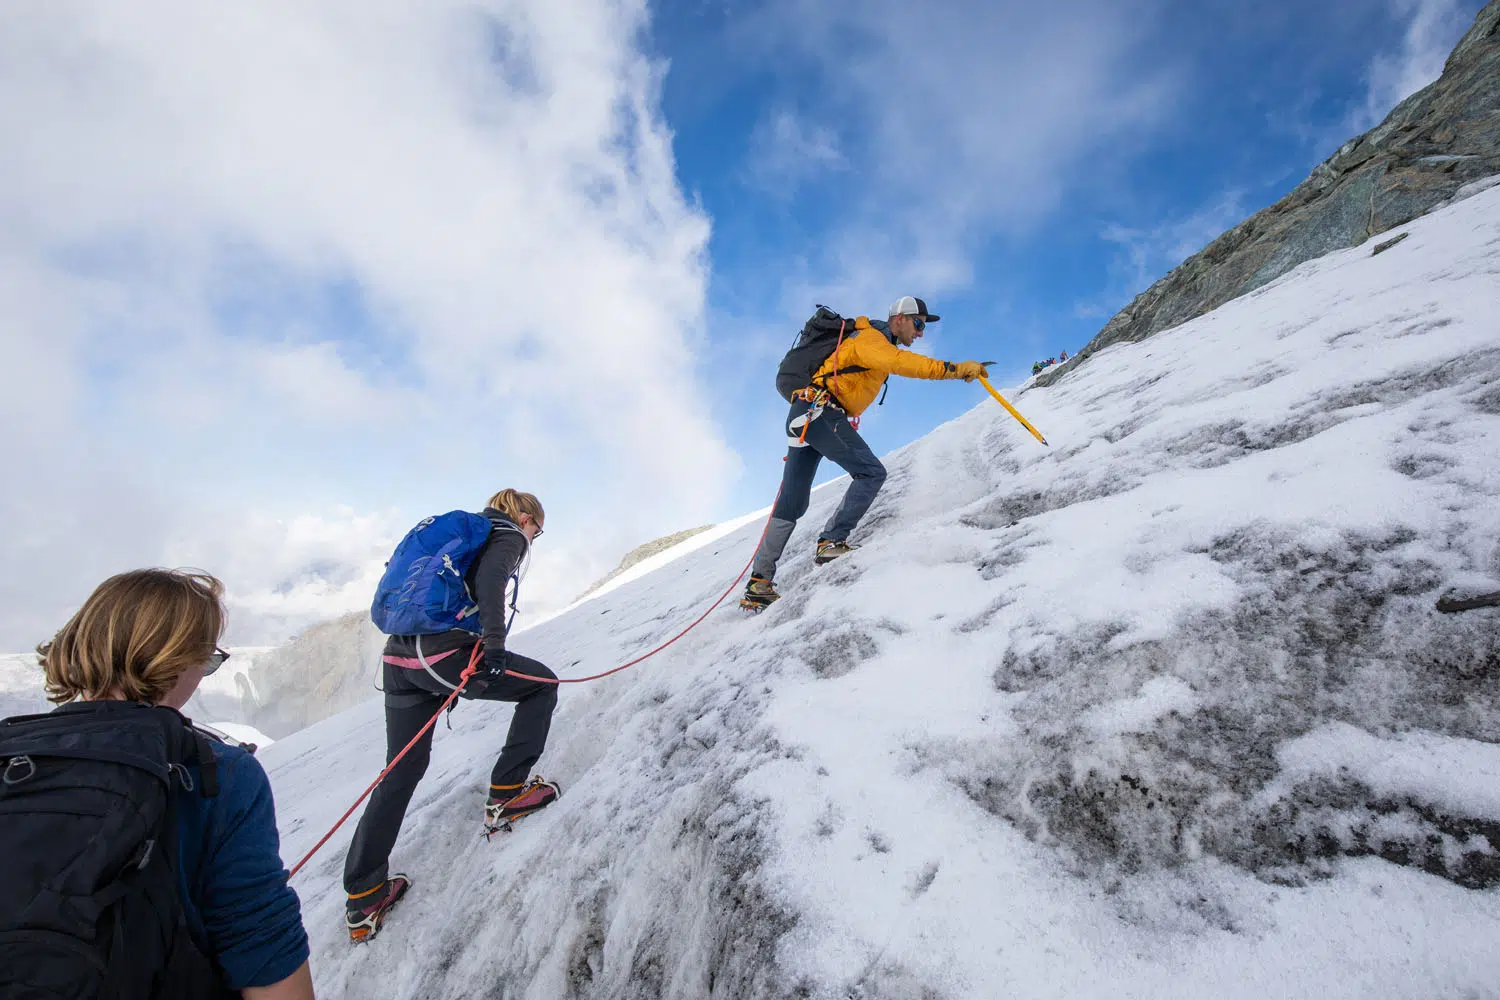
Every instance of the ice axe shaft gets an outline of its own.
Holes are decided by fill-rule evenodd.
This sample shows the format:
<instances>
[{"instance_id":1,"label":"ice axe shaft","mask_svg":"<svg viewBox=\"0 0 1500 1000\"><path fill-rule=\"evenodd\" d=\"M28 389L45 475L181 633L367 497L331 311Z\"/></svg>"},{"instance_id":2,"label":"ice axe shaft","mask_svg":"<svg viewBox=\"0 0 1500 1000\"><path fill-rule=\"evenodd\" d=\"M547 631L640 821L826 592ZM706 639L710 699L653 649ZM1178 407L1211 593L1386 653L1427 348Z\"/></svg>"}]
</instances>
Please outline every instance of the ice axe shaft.
<instances>
[{"instance_id":1,"label":"ice axe shaft","mask_svg":"<svg viewBox=\"0 0 1500 1000\"><path fill-rule=\"evenodd\" d=\"M986 377L981 376L979 380L992 397L998 402L1042 444L1051 447L1041 433L1013 406L998 392Z\"/></svg>"}]
</instances>

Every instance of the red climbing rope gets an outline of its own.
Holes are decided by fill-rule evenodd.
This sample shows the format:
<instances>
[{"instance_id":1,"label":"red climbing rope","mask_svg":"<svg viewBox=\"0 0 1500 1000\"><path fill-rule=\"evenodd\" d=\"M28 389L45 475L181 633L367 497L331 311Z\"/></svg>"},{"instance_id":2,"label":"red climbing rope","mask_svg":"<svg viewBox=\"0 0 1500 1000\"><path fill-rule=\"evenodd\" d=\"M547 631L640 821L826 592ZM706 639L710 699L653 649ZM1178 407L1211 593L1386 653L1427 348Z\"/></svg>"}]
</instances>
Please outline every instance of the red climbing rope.
<instances>
[{"instance_id":1,"label":"red climbing rope","mask_svg":"<svg viewBox=\"0 0 1500 1000\"><path fill-rule=\"evenodd\" d=\"M374 790L413 746L422 738L457 697L467 682L477 671L482 645L476 642L467 666L460 676L459 683L436 713L394 758L333 826L291 870L288 877L293 877L332 836Z\"/></svg>"},{"instance_id":2,"label":"red climbing rope","mask_svg":"<svg viewBox=\"0 0 1500 1000\"><path fill-rule=\"evenodd\" d=\"M505 675L521 679L550 684L581 683L599 679L620 672L645 660L665 649L677 641L699 624L729 596L739 584L754 563L754 558L768 531L772 516L769 516L750 560L722 595L696 619L673 637L650 651L622 665L598 674L577 678L548 678L525 674L510 670L504 671ZM772 515L774 517L775 502L772 503Z\"/></svg>"},{"instance_id":3,"label":"red climbing rope","mask_svg":"<svg viewBox=\"0 0 1500 1000\"><path fill-rule=\"evenodd\" d=\"M413 746L425 735L459 695L469 679L476 673L483 646L481 642L476 641L467 666L460 676L458 685L447 698L437 712L393 759L333 826L291 870L288 877L294 877L302 868L348 819ZM672 645L699 624L729 596L753 564L754 554L730 586L706 611L680 632L654 649L619 667L588 677L562 679L540 677L507 670L505 674L516 678L551 684L578 683L594 680L622 671L643 661ZM757 552L767 533L771 519L769 516L756 547Z\"/></svg>"}]
</instances>

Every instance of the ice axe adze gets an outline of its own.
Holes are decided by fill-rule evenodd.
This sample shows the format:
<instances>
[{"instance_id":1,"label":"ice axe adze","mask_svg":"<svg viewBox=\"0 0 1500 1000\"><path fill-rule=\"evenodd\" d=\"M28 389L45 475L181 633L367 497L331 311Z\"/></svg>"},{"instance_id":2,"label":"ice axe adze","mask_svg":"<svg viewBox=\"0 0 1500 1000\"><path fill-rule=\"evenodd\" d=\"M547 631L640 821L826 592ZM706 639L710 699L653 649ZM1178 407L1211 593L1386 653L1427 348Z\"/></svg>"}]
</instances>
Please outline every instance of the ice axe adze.
<instances>
[{"instance_id":1,"label":"ice axe adze","mask_svg":"<svg viewBox=\"0 0 1500 1000\"><path fill-rule=\"evenodd\" d=\"M1041 433L997 391L986 377L980 376L979 381L994 399L998 402L1019 422L1041 443L1045 446L1051 447ZM982 364L993 364L993 362L982 362Z\"/></svg>"}]
</instances>

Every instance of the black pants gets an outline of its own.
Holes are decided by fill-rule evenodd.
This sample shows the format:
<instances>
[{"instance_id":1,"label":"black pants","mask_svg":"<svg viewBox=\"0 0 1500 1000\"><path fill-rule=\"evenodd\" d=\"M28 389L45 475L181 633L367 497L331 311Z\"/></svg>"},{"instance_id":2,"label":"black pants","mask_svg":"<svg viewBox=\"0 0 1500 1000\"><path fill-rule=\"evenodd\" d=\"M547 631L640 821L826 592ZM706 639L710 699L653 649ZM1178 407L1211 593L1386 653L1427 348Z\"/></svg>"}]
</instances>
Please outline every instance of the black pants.
<instances>
[{"instance_id":1,"label":"black pants","mask_svg":"<svg viewBox=\"0 0 1500 1000\"><path fill-rule=\"evenodd\" d=\"M388 876L388 862L412 795L428 766L435 725L420 739L372 793L353 838L346 861L344 879L346 893L357 894L379 886ZM464 687L461 698L515 702L516 706L505 744L491 772L492 785L513 785L524 781L544 750L558 694L557 685L480 672ZM437 712L452 690L423 670L384 663L387 764ZM469 658L471 646L458 649L431 666L441 676L455 686ZM555 677L543 663L507 651L508 669L539 677Z\"/></svg>"}]
</instances>

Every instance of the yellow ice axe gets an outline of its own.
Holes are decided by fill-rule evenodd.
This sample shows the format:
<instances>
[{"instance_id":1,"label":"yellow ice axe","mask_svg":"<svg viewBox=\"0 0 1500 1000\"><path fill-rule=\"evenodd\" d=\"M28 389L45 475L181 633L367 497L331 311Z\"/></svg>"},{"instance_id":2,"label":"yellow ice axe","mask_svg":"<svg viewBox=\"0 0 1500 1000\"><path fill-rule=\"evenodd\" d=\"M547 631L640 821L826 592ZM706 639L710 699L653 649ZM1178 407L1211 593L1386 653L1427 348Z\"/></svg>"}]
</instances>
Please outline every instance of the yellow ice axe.
<instances>
[{"instance_id":1,"label":"yellow ice axe","mask_svg":"<svg viewBox=\"0 0 1500 1000\"><path fill-rule=\"evenodd\" d=\"M1041 433L995 389L986 377L980 375L979 380L987 391L998 402L1038 440L1045 446L1051 447Z\"/></svg>"}]
</instances>

